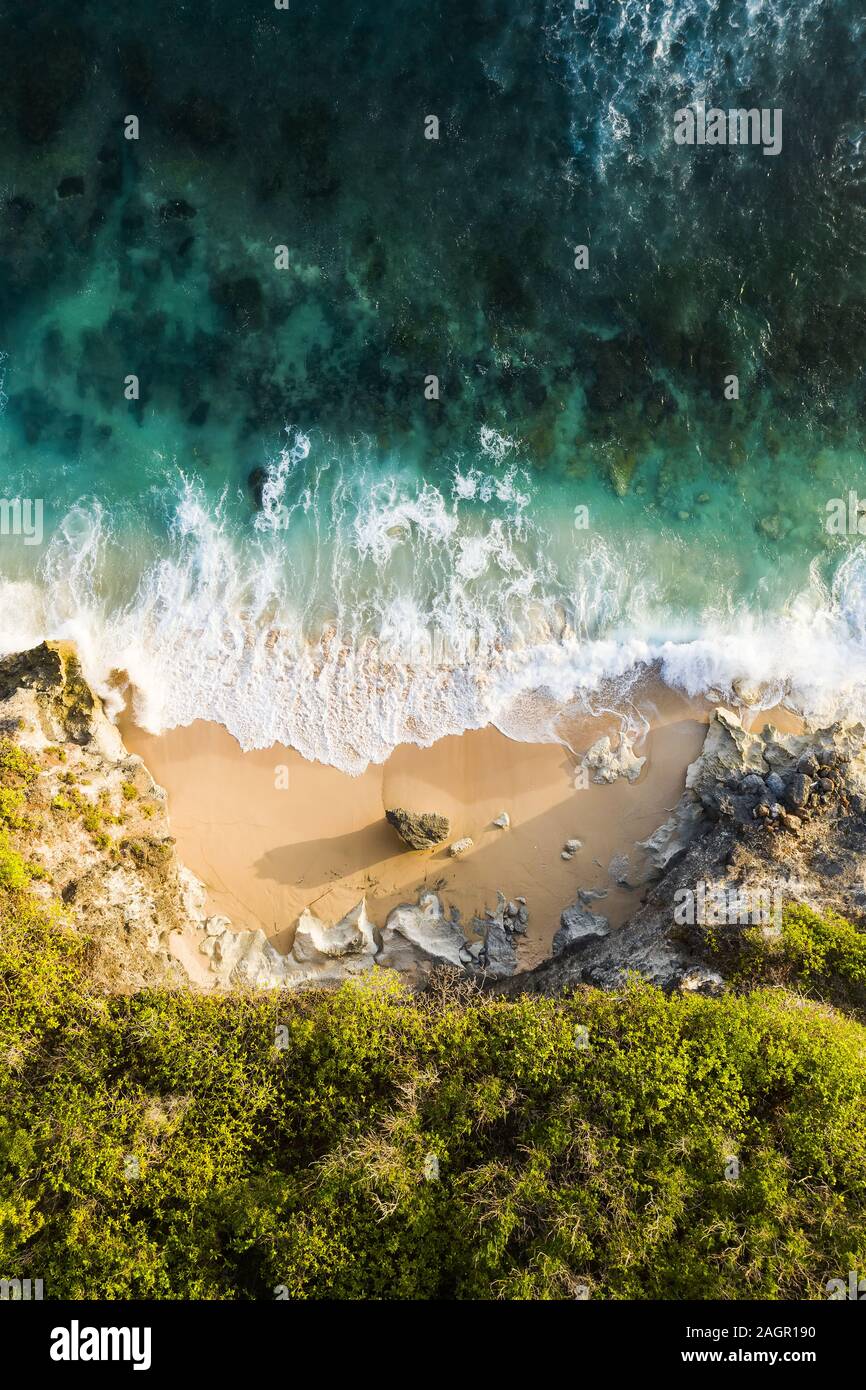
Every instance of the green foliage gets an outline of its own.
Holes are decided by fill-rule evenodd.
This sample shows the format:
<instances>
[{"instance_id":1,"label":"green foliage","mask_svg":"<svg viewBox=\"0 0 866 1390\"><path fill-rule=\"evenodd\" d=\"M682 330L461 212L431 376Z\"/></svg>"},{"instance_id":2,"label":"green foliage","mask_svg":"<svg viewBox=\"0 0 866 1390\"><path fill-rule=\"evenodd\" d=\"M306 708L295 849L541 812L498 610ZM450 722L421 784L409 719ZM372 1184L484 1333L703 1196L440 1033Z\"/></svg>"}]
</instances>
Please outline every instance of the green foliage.
<instances>
[{"instance_id":1,"label":"green foliage","mask_svg":"<svg viewBox=\"0 0 866 1390\"><path fill-rule=\"evenodd\" d=\"M294 1298L571 1298L582 1283L604 1298L822 1298L826 1279L866 1266L866 1033L858 1022L777 989L720 998L668 997L642 984L615 995L585 988L566 999L485 997L463 987L411 998L390 975L328 993L207 996L168 992L104 998L88 991L86 946L21 890L0 894L0 1268L44 1278L49 1297L272 1298L278 1288ZM736 1181L725 1176L733 1155L741 1167Z\"/></svg>"},{"instance_id":2,"label":"green foliage","mask_svg":"<svg viewBox=\"0 0 866 1390\"><path fill-rule=\"evenodd\" d=\"M756 928L728 931L724 942L716 942L715 952L741 988L750 989L761 983L774 983L831 1003L866 1020L866 935L846 919L831 911L820 914L801 904L789 903L784 907L780 933ZM713 946L707 934L707 946Z\"/></svg>"},{"instance_id":3,"label":"green foliage","mask_svg":"<svg viewBox=\"0 0 866 1390\"><path fill-rule=\"evenodd\" d=\"M0 739L0 782L4 787L15 786L22 788L28 787L37 779L39 768L35 758L11 739L4 737Z\"/></svg>"},{"instance_id":4,"label":"green foliage","mask_svg":"<svg viewBox=\"0 0 866 1390\"><path fill-rule=\"evenodd\" d=\"M785 953L798 977L809 983L814 983L836 979L861 988L866 987L866 936L845 919L835 913L827 913L821 916L800 905L791 905L785 911L783 929Z\"/></svg>"},{"instance_id":5,"label":"green foliage","mask_svg":"<svg viewBox=\"0 0 866 1390\"><path fill-rule=\"evenodd\" d=\"M25 828L28 823L26 816L22 816L20 812L25 803L28 790L38 775L38 766L33 757L6 736L0 739L0 827L15 829Z\"/></svg>"},{"instance_id":6,"label":"green foliage","mask_svg":"<svg viewBox=\"0 0 866 1390\"><path fill-rule=\"evenodd\" d=\"M5 829L0 828L0 889L15 890L23 890L30 881L31 873L21 855L14 850L9 841L8 835Z\"/></svg>"},{"instance_id":7,"label":"green foliage","mask_svg":"<svg viewBox=\"0 0 866 1390\"><path fill-rule=\"evenodd\" d=\"M788 906L780 935L741 930L720 934L714 947L738 973L738 990L720 998L670 997L638 983L617 995L583 988L567 999L489 997L452 983L415 998L388 973L329 993L201 995L166 991L105 998L90 988L87 942L30 891L37 870L15 850L39 764L7 739L0 740L0 1270L44 1279L49 1297L273 1298L277 1289L294 1298L573 1298L582 1284L601 1298L822 1298L826 1281L866 1264L866 1027L837 1008L866 1016L866 938L843 918ZM89 801L70 778L52 804L57 815L75 816L92 838L143 865L160 866L170 846L149 834L111 842L109 796Z\"/></svg>"}]
</instances>

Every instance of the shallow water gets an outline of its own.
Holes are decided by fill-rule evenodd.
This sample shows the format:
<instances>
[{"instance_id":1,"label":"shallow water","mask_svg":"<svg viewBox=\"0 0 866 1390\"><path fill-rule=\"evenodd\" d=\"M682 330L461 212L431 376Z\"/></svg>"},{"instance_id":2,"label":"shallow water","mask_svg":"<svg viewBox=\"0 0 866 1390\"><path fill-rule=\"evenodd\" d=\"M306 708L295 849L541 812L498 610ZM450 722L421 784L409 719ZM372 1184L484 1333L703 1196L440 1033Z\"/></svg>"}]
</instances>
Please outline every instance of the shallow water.
<instances>
[{"instance_id":1,"label":"shallow water","mask_svg":"<svg viewBox=\"0 0 866 1390\"><path fill-rule=\"evenodd\" d=\"M866 559L859 534L828 534L827 501L866 491L862 432L866 335L866 107L860 6L793 1L593 4L586 13L564 3L308 3L285 12L252 3L90 5L81 13L14 2L4 5L0 97L0 340L5 408L0 424L3 495L44 501L43 541L0 535L0 646L9 651L51 635L76 638L92 680L119 691L129 676L140 721L154 730L203 717L222 721L246 747L285 743L353 771L395 747L494 722L514 736L551 736L553 715L575 702L621 702L647 662L692 694L762 680L765 698L817 716L866 711ZM753 148L675 146L674 111L699 98L722 107L781 108L785 139L776 158ZM575 246L589 246L589 269L575 270ZM128 114L139 117L139 139L123 138ZM429 114L439 117L439 140L423 138ZM739 400L724 399L729 374L739 377Z\"/></svg>"}]
</instances>

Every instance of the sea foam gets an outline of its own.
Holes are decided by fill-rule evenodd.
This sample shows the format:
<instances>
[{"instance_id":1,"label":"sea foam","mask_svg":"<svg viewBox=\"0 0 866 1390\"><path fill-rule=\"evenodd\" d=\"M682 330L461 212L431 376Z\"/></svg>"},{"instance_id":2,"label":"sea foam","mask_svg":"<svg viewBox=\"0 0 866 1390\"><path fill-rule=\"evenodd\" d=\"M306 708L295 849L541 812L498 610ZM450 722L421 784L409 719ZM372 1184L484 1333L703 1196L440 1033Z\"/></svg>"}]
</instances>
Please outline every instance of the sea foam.
<instances>
[{"instance_id":1,"label":"sea foam","mask_svg":"<svg viewBox=\"0 0 866 1390\"><path fill-rule=\"evenodd\" d=\"M563 714L621 708L626 718L635 684L651 668L687 695L731 698L738 681L760 686L763 707L779 702L814 720L866 716L866 545L848 550L827 583L815 563L806 586L776 610L759 614L734 601L684 620L681 610L666 615L640 547L614 549L597 538L575 553L570 583L564 586L542 537L514 501L505 515L464 514L462 492L450 500L427 483L412 489L395 477L354 499L353 521L335 536L333 515L322 538L287 572L283 529L263 526L242 538L230 524L228 497L208 501L196 484L180 477L166 552L150 560L131 593L116 582L124 559L113 521L97 503L73 507L53 533L37 576L0 582L0 636L4 653L28 647L47 637L76 641L86 675L115 711L122 705L125 681L137 722L154 733L201 719L221 722L246 749L289 744L306 756L357 774L403 743L429 745L443 736L493 724L516 739L557 739ZM292 575L318 567L320 586L301 597ZM363 590L363 564L370 565L370 584Z\"/></svg>"}]
</instances>

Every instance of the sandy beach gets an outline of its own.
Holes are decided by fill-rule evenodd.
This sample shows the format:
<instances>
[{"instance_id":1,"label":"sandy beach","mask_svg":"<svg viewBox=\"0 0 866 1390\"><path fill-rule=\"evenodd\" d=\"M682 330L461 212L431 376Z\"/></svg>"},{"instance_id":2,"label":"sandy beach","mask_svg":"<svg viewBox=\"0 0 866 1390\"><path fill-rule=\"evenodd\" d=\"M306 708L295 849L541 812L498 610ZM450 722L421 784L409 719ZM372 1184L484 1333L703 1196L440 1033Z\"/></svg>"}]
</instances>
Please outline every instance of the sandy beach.
<instances>
[{"instance_id":1,"label":"sandy beach","mask_svg":"<svg viewBox=\"0 0 866 1390\"><path fill-rule=\"evenodd\" d=\"M607 893L597 908L617 927L635 910L644 889L617 885L627 855L629 878L639 885L643 854L635 846L660 824L681 794L686 766L699 753L709 707L662 688L640 707L651 726L635 750L647 760L637 781L574 787L579 757L601 734L618 732L620 722L612 717L589 720L569 731L569 746L515 742L492 728L443 739L429 748L402 746L385 762L356 777L308 760L286 747L244 753L222 726L201 722L153 736L126 719L122 723L123 738L167 790L172 829L181 859L207 887L209 912L227 915L237 927L262 927L280 950L289 948L299 913L307 906L325 920L335 921L366 895L370 915L380 927L393 907L434 888L447 908L456 905L467 924L473 914L495 905L497 892L527 898L530 924L520 948L520 966L529 967L547 955L562 910L582 888ZM450 823L449 843L468 835L475 842L464 858L452 858L446 845L420 852L407 850L383 817L386 807L447 815ZM565 841L576 837L583 845L571 860L561 858ZM505 810L512 824L504 831L491 824Z\"/></svg>"}]
</instances>

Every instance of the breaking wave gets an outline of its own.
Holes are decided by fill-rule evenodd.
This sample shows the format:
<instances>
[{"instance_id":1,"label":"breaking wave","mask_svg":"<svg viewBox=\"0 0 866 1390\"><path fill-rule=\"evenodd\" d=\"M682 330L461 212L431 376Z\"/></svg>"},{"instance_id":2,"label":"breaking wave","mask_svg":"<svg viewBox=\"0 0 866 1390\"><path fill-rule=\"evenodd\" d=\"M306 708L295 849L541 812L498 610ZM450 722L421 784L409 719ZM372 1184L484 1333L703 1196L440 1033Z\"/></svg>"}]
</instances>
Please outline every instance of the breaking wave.
<instances>
[{"instance_id":1,"label":"breaking wave","mask_svg":"<svg viewBox=\"0 0 866 1390\"><path fill-rule=\"evenodd\" d=\"M866 545L850 548L827 580L816 559L804 586L758 610L732 590L690 612L673 600L679 580L664 584L656 534L575 536L549 518L507 442L486 439L492 471L455 463L450 491L408 476L367 477L360 459L328 478L296 466L309 458L310 440L298 435L270 467L255 528L237 526L230 494L210 500L198 484L178 472L163 551L130 564L130 537L100 503L84 499L56 525L36 573L0 583L0 632L4 651L21 650L45 638L75 640L88 678L116 711L129 697L137 722L154 733L201 719L221 722L246 749L282 744L356 774L403 743L427 745L446 735L494 724L515 739L559 739L562 715L628 704L630 693L651 668L668 684L691 695L733 699L746 683L761 706L782 703L811 719L866 716Z\"/></svg>"}]
</instances>

